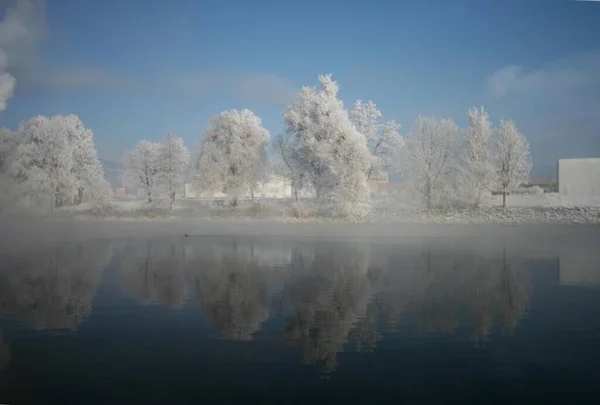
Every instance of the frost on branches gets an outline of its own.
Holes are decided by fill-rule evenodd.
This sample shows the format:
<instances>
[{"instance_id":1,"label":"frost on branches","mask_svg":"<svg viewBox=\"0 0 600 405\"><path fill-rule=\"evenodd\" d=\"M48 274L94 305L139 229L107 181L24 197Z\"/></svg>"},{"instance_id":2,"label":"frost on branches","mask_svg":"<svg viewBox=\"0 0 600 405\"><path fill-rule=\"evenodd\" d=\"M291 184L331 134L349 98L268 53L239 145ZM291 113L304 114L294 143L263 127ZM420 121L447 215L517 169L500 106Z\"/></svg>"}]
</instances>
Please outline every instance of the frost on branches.
<instances>
[{"instance_id":1,"label":"frost on branches","mask_svg":"<svg viewBox=\"0 0 600 405\"><path fill-rule=\"evenodd\" d=\"M492 126L487 113L481 106L481 109L471 108L468 112L469 127L467 128L463 154L458 167L458 182L457 186L462 198L470 204L476 207L480 206L486 196L490 196L495 184L495 179L496 173L492 155L491 143L492 133Z\"/></svg>"},{"instance_id":2,"label":"frost on branches","mask_svg":"<svg viewBox=\"0 0 600 405\"><path fill-rule=\"evenodd\" d=\"M362 100L357 100L350 114L351 121L359 131L365 136L369 150L372 156L372 161L367 170L367 180L370 179L371 175L382 170L391 171L397 171L397 167L395 167L393 162L397 149L403 145L403 140L399 133L399 126L394 120L383 123L379 123L379 119L382 115L373 101L369 101L363 104Z\"/></svg>"},{"instance_id":3,"label":"frost on branches","mask_svg":"<svg viewBox=\"0 0 600 405\"><path fill-rule=\"evenodd\" d=\"M320 89L304 87L293 103L284 113L285 130L287 135L293 138L295 153L292 158L312 184L321 203L332 206L335 214L352 217L362 217L368 214L370 208L369 191L366 174L371 163L371 156L367 147L365 136L357 130L351 121L342 101L337 98L339 88L336 82L332 80L331 75L320 75L319 80L321 85Z\"/></svg>"},{"instance_id":4,"label":"frost on branches","mask_svg":"<svg viewBox=\"0 0 600 405\"><path fill-rule=\"evenodd\" d=\"M456 151L456 143L458 128L452 119L440 119L436 117L418 116L411 130L411 136L406 138L406 147L405 151L410 180L416 191L424 197L427 204L427 208L431 208L433 201L447 186L452 167L452 160Z\"/></svg>"},{"instance_id":5,"label":"frost on branches","mask_svg":"<svg viewBox=\"0 0 600 405\"><path fill-rule=\"evenodd\" d=\"M69 115L61 118L67 133L68 141L73 146L73 160L72 173L75 179L76 194L75 199L76 203L80 203L84 201L98 201L106 198L109 193L110 186L105 178L103 168L97 156L97 151L94 144L92 131L85 128L80 119L75 115Z\"/></svg>"},{"instance_id":6,"label":"frost on branches","mask_svg":"<svg viewBox=\"0 0 600 405\"><path fill-rule=\"evenodd\" d=\"M304 186L304 174L301 166L298 164L298 160L295 155L296 151L294 139L287 134L277 134L272 141L272 147L275 160L272 165L272 172L286 179L290 186L295 200L298 201L298 193Z\"/></svg>"},{"instance_id":7,"label":"frost on branches","mask_svg":"<svg viewBox=\"0 0 600 405\"><path fill-rule=\"evenodd\" d=\"M160 144L144 140L137 142L134 148L130 151L126 153L123 159L124 171L122 177L122 181L124 186L143 191L147 199L148 203L152 203L153 198L157 192L157 186L159 182L159 156Z\"/></svg>"},{"instance_id":8,"label":"frost on branches","mask_svg":"<svg viewBox=\"0 0 600 405\"><path fill-rule=\"evenodd\" d=\"M201 189L209 191L220 191L230 196L234 206L238 204L238 200L248 192L253 199L256 188L264 177L267 166L267 160L266 147L269 133L262 125L261 119L248 109L239 111L234 109L222 112L212 119L208 127L205 131L200 146L200 154L196 166L196 182Z\"/></svg>"},{"instance_id":9,"label":"frost on branches","mask_svg":"<svg viewBox=\"0 0 600 405\"><path fill-rule=\"evenodd\" d=\"M502 120L498 129L498 135L495 150L499 191L501 191L503 196L503 207L506 207L506 195L529 182L532 164L528 142L518 129L513 120Z\"/></svg>"},{"instance_id":10,"label":"frost on branches","mask_svg":"<svg viewBox=\"0 0 600 405\"><path fill-rule=\"evenodd\" d=\"M105 179L102 167L97 158L91 131L87 130L76 115L56 116L50 118L39 116L21 124L14 143L13 150L5 163L11 184L11 191L16 203L23 202L29 205L52 209L57 206L85 201L93 201L104 197L108 191L108 184Z\"/></svg>"},{"instance_id":11,"label":"frost on branches","mask_svg":"<svg viewBox=\"0 0 600 405\"><path fill-rule=\"evenodd\" d=\"M186 176L189 160L189 152L181 137L175 137L169 133L165 137L158 149L158 160L159 168L158 183L162 189L166 192L169 198L169 205L172 210L173 204L177 195L182 192L185 185Z\"/></svg>"}]
</instances>

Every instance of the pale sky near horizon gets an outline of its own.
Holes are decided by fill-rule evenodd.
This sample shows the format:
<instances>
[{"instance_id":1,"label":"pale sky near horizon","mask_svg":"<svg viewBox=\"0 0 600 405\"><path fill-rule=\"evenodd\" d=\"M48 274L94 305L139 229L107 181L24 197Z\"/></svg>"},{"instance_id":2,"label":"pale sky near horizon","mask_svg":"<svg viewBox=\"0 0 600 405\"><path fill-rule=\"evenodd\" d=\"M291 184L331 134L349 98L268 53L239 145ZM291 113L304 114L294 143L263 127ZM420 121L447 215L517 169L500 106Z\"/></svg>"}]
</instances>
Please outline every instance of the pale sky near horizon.
<instances>
[{"instance_id":1,"label":"pale sky near horizon","mask_svg":"<svg viewBox=\"0 0 600 405\"><path fill-rule=\"evenodd\" d=\"M63 0L0 0L0 48L7 54L7 71L17 78L15 94L0 117L0 126L16 129L20 122L36 115L77 114L94 133L100 157L116 162L139 139L160 140L167 131L183 137L193 151L210 117L227 108L249 108L262 118L265 126L272 134L282 131L281 113L302 86L316 86L318 73L333 73L341 88L340 95L349 108L356 98L375 101L387 119L395 119L407 132L418 113L454 118L464 127L468 107L484 105L496 125L501 118L513 118L531 143L535 176L554 176L557 158L600 157L600 3L595 1L543 0L515 0L343 1L309 0L301 1L137 0L119 1Z\"/></svg>"}]
</instances>

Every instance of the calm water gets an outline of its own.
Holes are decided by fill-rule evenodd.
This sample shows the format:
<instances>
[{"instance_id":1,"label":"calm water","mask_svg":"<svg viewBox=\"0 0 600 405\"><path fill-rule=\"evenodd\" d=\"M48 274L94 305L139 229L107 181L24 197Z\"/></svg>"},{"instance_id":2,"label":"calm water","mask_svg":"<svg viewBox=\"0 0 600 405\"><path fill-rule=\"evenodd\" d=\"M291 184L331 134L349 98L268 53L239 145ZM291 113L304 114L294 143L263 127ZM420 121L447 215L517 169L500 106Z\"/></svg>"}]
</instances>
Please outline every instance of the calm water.
<instances>
[{"instance_id":1,"label":"calm water","mask_svg":"<svg viewBox=\"0 0 600 405\"><path fill-rule=\"evenodd\" d=\"M162 404L207 403L380 403L393 404L442 403L523 404L546 403L600 404L600 249L585 243L525 246L500 240L459 240L409 239L391 243L362 241L290 240L214 237L141 240L101 240L47 245L24 253L5 254L0 260L0 403Z\"/></svg>"}]
</instances>

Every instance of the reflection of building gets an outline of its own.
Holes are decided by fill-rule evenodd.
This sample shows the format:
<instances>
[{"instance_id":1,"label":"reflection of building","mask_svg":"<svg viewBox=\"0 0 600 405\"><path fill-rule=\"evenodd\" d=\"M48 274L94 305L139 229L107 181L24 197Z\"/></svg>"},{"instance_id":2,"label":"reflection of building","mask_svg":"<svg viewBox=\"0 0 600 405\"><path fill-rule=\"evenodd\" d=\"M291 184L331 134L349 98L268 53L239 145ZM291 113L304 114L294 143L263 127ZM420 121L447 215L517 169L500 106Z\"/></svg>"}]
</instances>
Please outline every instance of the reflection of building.
<instances>
[{"instance_id":1,"label":"reflection of building","mask_svg":"<svg viewBox=\"0 0 600 405\"><path fill-rule=\"evenodd\" d=\"M586 159L560 159L558 162L558 189L560 193L573 195L588 196L600 196L600 158L588 158Z\"/></svg>"},{"instance_id":2,"label":"reflection of building","mask_svg":"<svg viewBox=\"0 0 600 405\"><path fill-rule=\"evenodd\" d=\"M560 283L564 285L579 286L583 286L600 285L600 255L597 250L592 248L588 245L587 247L562 249L560 253L559 265Z\"/></svg>"}]
</instances>

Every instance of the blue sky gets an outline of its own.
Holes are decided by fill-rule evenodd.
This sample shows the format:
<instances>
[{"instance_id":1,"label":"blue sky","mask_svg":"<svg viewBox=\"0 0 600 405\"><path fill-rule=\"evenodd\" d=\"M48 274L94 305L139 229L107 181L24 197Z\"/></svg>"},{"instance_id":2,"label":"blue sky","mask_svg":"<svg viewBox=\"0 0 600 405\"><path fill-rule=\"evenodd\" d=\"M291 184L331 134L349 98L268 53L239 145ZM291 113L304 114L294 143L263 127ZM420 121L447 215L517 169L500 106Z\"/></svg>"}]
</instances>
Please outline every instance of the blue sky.
<instances>
[{"instance_id":1,"label":"blue sky","mask_svg":"<svg viewBox=\"0 0 600 405\"><path fill-rule=\"evenodd\" d=\"M29 2L33 7L15 12L29 31L16 38L0 38L9 58L7 70L18 79L14 95L0 119L0 125L16 129L19 122L36 115L76 113L93 132L100 157L117 161L139 139L159 140L168 130L184 138L189 148L195 148L210 117L227 108L249 108L263 118L264 125L272 134L282 130L281 113L302 85L315 86L319 73L332 73L341 87L340 94L349 108L356 98L375 100L386 119L395 119L406 132L418 113L452 117L463 126L467 108L484 104L495 124L502 118L513 118L531 143L535 175L553 175L557 157L600 157L600 2L580 2L565 0L531 0L311 1L95 0L48 0L45 5L39 0L0 0L1 16L5 18L7 7Z\"/></svg>"}]
</instances>

